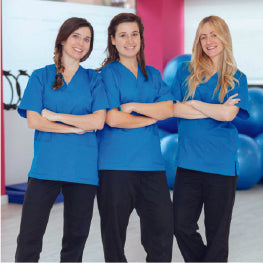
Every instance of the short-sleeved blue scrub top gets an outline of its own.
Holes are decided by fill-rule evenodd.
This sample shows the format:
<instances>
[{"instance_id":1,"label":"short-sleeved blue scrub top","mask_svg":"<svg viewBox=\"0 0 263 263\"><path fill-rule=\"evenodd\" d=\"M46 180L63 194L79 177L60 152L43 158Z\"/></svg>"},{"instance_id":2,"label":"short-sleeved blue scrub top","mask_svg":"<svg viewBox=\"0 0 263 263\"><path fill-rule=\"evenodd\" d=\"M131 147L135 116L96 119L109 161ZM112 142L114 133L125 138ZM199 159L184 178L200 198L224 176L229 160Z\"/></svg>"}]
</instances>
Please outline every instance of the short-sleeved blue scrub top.
<instances>
[{"instance_id":1,"label":"short-sleeved blue scrub top","mask_svg":"<svg viewBox=\"0 0 263 263\"><path fill-rule=\"evenodd\" d=\"M99 131L99 170L122 170L145 171L164 171L165 167L160 148L160 142L157 125L155 124L145 127L132 129L120 128L112 128L107 125L105 125L103 130ZM149 80L146 80L138 64L138 72L137 77L127 68L119 62L113 62L104 67L101 73L108 98L110 108L118 107L122 104L133 102L144 103L152 103L164 101L173 100L169 87L164 83L158 70L152 67L148 66L146 68ZM131 114L138 115L136 113Z\"/></svg>"},{"instance_id":2,"label":"short-sleeved blue scrub top","mask_svg":"<svg viewBox=\"0 0 263 263\"><path fill-rule=\"evenodd\" d=\"M34 143L34 156L31 168L28 176L39 179L81 183L94 185L98 185L98 169L97 165L98 157L98 150L96 132L88 132L84 134L44 132L35 130ZM55 80L56 70L55 64L34 71L29 80L20 104L18 108L18 112L21 116L26 118L26 110L34 111L40 113L45 108L54 112L59 113L78 115L90 114L94 112L108 107L108 102L101 76L96 71L89 69L85 69L80 66L68 85L64 80L64 85L58 90L51 89Z\"/></svg>"},{"instance_id":3,"label":"short-sleeved blue scrub top","mask_svg":"<svg viewBox=\"0 0 263 263\"><path fill-rule=\"evenodd\" d=\"M178 131L179 139L178 143L177 162L178 167L210 173L214 173L229 176L235 176L236 172L238 173L237 155L238 141L238 131L232 122L220 121L210 118L192 120L180 118L178 120ZM248 89L246 76L238 70L234 76L238 81L235 85L234 89L228 92L224 99L223 103L232 95L238 93L241 100L236 106L240 108L237 116L244 119L249 118L248 107ZM220 104L219 97L219 91L214 95L214 91L218 81L218 73L215 73L208 81L197 86L193 99L207 103ZM172 86L172 91L176 100L182 102L188 91L186 80L190 73L188 63L184 63L178 70Z\"/></svg>"}]
</instances>

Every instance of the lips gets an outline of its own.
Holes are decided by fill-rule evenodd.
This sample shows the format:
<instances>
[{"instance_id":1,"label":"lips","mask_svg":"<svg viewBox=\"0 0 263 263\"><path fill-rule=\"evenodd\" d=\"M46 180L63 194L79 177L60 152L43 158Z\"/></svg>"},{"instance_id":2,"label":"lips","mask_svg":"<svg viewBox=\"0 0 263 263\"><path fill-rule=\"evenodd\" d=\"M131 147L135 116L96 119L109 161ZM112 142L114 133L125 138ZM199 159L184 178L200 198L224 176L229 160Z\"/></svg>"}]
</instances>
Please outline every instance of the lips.
<instances>
[{"instance_id":1,"label":"lips","mask_svg":"<svg viewBox=\"0 0 263 263\"><path fill-rule=\"evenodd\" d=\"M212 47L207 47L207 50L213 50L217 47L215 46L210 46Z\"/></svg>"},{"instance_id":2,"label":"lips","mask_svg":"<svg viewBox=\"0 0 263 263\"><path fill-rule=\"evenodd\" d=\"M73 48L76 52L81 53L83 52L83 50L78 48Z\"/></svg>"}]
</instances>

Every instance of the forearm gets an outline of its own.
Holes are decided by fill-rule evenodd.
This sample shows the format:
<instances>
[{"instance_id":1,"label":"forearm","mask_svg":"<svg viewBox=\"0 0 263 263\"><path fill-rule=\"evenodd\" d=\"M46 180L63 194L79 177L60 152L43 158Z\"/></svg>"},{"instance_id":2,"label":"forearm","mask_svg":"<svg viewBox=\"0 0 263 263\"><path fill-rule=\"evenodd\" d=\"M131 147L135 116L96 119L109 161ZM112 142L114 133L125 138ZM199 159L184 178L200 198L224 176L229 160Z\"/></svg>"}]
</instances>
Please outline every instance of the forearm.
<instances>
[{"instance_id":1,"label":"forearm","mask_svg":"<svg viewBox=\"0 0 263 263\"><path fill-rule=\"evenodd\" d=\"M125 128L130 129L135 128L139 128L151 125L157 122L155 121L158 121L152 118L143 116L135 116L131 114L127 113L114 109L110 111L109 111L106 118L106 122L109 126L119 128Z\"/></svg>"},{"instance_id":2,"label":"forearm","mask_svg":"<svg viewBox=\"0 0 263 263\"><path fill-rule=\"evenodd\" d=\"M209 117L219 121L232 121L236 116L238 112L239 108L240 107L230 105L220 104L212 104L199 101L195 100L192 100L190 105L201 112Z\"/></svg>"},{"instance_id":3,"label":"forearm","mask_svg":"<svg viewBox=\"0 0 263 263\"><path fill-rule=\"evenodd\" d=\"M27 111L27 120L28 126L29 128L34 129L45 132L62 133L80 133L85 132L80 129L75 127L73 127L63 124L61 124L51 121L50 121L41 116L39 113L32 111Z\"/></svg>"},{"instance_id":4,"label":"forearm","mask_svg":"<svg viewBox=\"0 0 263 263\"><path fill-rule=\"evenodd\" d=\"M209 117L207 116L203 113L189 105L182 103L178 101L173 105L174 113L173 117L174 116L175 117L187 119L201 119Z\"/></svg>"},{"instance_id":5,"label":"forearm","mask_svg":"<svg viewBox=\"0 0 263 263\"><path fill-rule=\"evenodd\" d=\"M106 112L104 116L101 116L97 114L93 113L94 114L80 115L62 114L58 114L58 116L57 120L64 123L80 128L84 130L92 130L103 129L105 118Z\"/></svg>"},{"instance_id":6,"label":"forearm","mask_svg":"<svg viewBox=\"0 0 263 263\"><path fill-rule=\"evenodd\" d=\"M91 114L81 115L64 114L60 113L55 113L45 109L45 110L42 111L42 116L43 116L48 119L53 121L60 122L73 126L77 127L84 130L94 130L101 129L103 128L106 116L106 110L99 110Z\"/></svg>"},{"instance_id":7,"label":"forearm","mask_svg":"<svg viewBox=\"0 0 263 263\"><path fill-rule=\"evenodd\" d=\"M130 103L131 105L131 111L133 111L146 116L153 118L157 120L161 120L172 117L173 115L173 102L171 101L162 101L164 102L148 103Z\"/></svg>"}]
</instances>

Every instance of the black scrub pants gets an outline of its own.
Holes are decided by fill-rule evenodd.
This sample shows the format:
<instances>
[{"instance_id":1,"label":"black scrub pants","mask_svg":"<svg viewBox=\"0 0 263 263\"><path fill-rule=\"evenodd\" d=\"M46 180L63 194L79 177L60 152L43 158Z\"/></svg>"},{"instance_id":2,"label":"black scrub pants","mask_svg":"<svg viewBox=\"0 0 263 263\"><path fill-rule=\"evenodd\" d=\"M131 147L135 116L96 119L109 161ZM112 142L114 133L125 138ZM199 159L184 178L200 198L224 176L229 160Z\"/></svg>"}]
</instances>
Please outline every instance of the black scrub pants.
<instances>
[{"instance_id":1,"label":"black scrub pants","mask_svg":"<svg viewBox=\"0 0 263 263\"><path fill-rule=\"evenodd\" d=\"M89 233L93 210L94 198L96 193L97 187L92 185L57 181L44 180L29 178L22 211L22 215L20 228L20 232L17 239L17 248L15 258L15 262L38 262L42 248L42 242L46 227L48 222L50 211L61 189L64 197L64 225L62 245L61 256L61 262L81 262L84 246Z\"/></svg>"},{"instance_id":2,"label":"black scrub pants","mask_svg":"<svg viewBox=\"0 0 263 263\"><path fill-rule=\"evenodd\" d=\"M174 185L173 203L174 215L174 229L178 245L185 261L188 262L227 262L228 256L228 245L230 226L235 196L236 185L237 181L237 176L225 176L217 174L207 173L191 170L181 168L177 168L177 172ZM197 223L201 213L202 207L204 207L206 239L207 244L205 245L199 233Z\"/></svg>"},{"instance_id":3,"label":"black scrub pants","mask_svg":"<svg viewBox=\"0 0 263 263\"><path fill-rule=\"evenodd\" d=\"M140 218L141 234L141 242L147 254L146 262L170 262L172 257L173 231L172 204L165 174L163 171L129 171L103 170L99 172L100 184L97 197L99 210L101 218L101 231L105 260L107 262L127 262L125 255L124 249L126 237L126 232L130 215L135 207Z\"/></svg>"}]
</instances>

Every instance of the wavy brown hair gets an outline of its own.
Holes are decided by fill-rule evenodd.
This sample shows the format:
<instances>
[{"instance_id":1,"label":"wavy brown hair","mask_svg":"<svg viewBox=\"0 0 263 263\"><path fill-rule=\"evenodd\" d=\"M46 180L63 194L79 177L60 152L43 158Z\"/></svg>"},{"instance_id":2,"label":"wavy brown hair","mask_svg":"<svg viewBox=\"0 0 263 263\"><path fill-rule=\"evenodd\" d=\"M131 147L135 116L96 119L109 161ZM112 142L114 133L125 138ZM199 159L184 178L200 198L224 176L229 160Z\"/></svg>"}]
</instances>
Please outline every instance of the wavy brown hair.
<instances>
[{"instance_id":1,"label":"wavy brown hair","mask_svg":"<svg viewBox=\"0 0 263 263\"><path fill-rule=\"evenodd\" d=\"M235 60L233 56L231 35L228 26L224 20L217 16L209 16L202 19L197 29L195 38L192 50L192 59L190 65L190 74L187 80L189 89L185 99L186 100L189 98L194 96L196 88L199 84L207 81L211 75L211 69L213 65L213 62L210 57L205 54L202 48L200 40L201 31L205 23L209 23L213 27L214 31L218 38L218 39L222 41L224 48L222 56L221 63L218 73L218 82L216 86L214 92L214 96L220 87L219 97L219 101L222 103L227 93L234 88L235 84L238 80L234 76L237 71L237 68Z\"/></svg>"},{"instance_id":2,"label":"wavy brown hair","mask_svg":"<svg viewBox=\"0 0 263 263\"><path fill-rule=\"evenodd\" d=\"M67 40L67 39L73 32L82 27L87 27L90 29L91 33L90 47L86 55L82 58L81 58L80 62L84 61L88 58L91 53L93 49L94 35L94 31L92 26L86 19L82 18L73 17L68 19L61 25L56 39L55 46L54 57L53 57L56 67L56 78L53 84L52 88L56 90L60 88L63 84L62 73L64 72L65 68L61 61L62 55L62 42Z\"/></svg>"},{"instance_id":3,"label":"wavy brown hair","mask_svg":"<svg viewBox=\"0 0 263 263\"><path fill-rule=\"evenodd\" d=\"M139 28L140 37L141 41L140 50L138 54L137 55L137 59L140 63L141 70L146 80L148 80L148 76L146 70L146 65L144 51L145 46L144 39L144 27L142 21L140 17L132 13L121 13L117 15L112 19L108 28L108 34L107 47L106 49L107 53L107 57L102 64L102 67L97 70L99 71L108 64L119 60L119 54L117 50L115 45L112 44L111 37L115 38L117 27L119 24L129 22L136 22Z\"/></svg>"}]
</instances>

